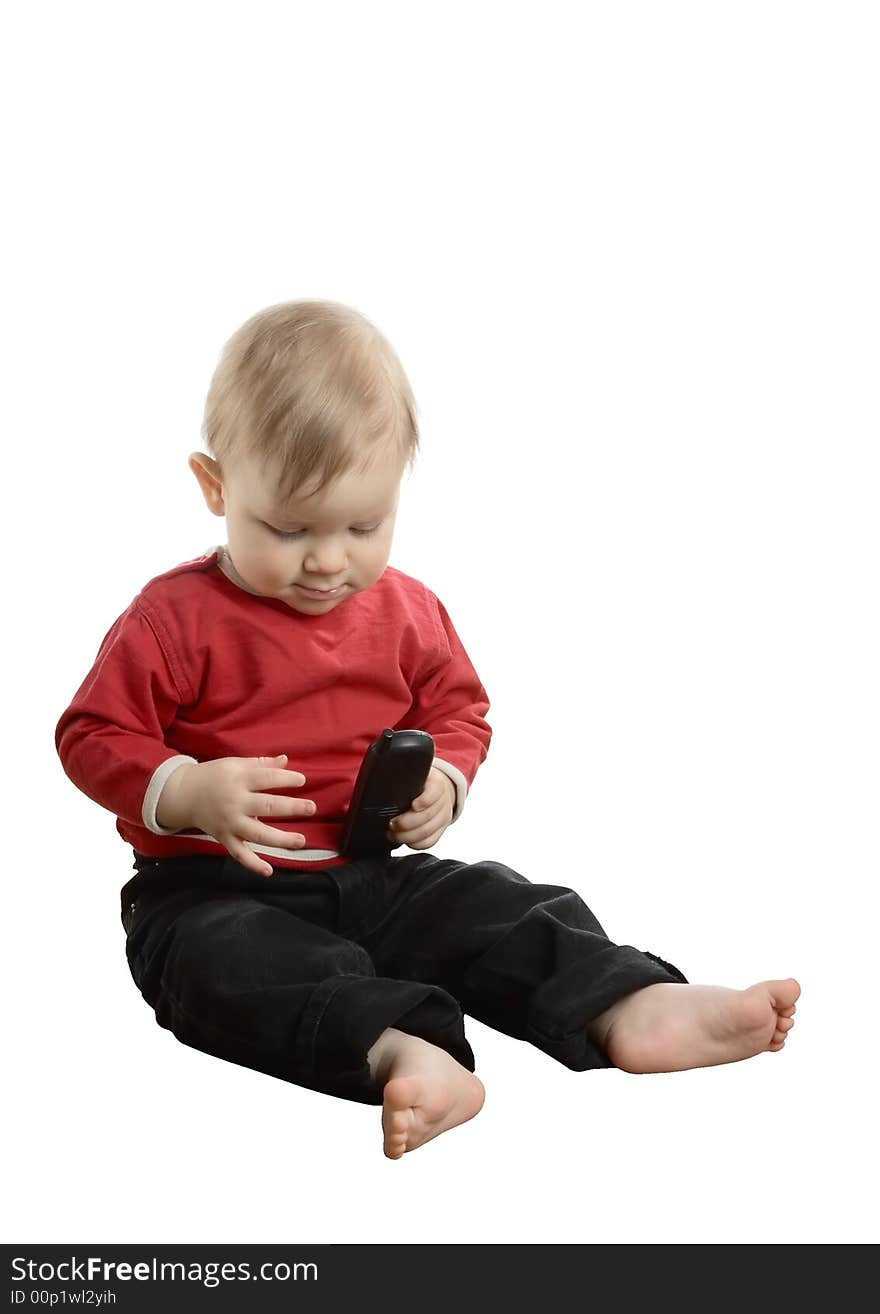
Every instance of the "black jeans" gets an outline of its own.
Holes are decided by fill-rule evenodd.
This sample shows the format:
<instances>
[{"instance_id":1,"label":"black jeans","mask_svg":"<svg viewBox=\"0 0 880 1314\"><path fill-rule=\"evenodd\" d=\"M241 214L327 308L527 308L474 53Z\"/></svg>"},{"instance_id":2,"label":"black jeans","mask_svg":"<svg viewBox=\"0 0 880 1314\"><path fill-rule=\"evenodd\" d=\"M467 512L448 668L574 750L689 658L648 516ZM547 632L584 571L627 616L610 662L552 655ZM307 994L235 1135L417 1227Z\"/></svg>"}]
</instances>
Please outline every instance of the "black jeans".
<instances>
[{"instance_id":1,"label":"black jeans","mask_svg":"<svg viewBox=\"0 0 880 1314\"><path fill-rule=\"evenodd\" d=\"M476 1064L464 1032L463 1013L533 1045L574 1071L615 1066L587 1033L587 1024L624 994L659 981L687 981L678 969L652 954L612 943L578 894L562 886L535 883L495 860L466 863L415 851L404 856L360 860L315 872L277 868L270 879L253 874L229 856L211 855L154 860L135 853L136 874L120 892L128 961L135 982L161 1024L188 1046L290 1082L351 1100L378 1105L383 1098L369 1071L367 1051L387 1027L416 1035L446 1050L471 1072Z\"/></svg>"}]
</instances>

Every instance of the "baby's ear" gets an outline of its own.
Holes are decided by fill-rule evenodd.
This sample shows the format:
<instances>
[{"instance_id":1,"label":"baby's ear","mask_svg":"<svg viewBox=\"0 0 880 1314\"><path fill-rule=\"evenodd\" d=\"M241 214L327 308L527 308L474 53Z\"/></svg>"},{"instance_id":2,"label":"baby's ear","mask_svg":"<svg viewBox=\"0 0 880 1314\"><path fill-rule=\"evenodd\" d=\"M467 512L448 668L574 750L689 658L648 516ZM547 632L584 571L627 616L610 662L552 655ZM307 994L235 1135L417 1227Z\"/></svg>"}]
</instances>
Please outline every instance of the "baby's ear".
<instances>
[{"instance_id":1,"label":"baby's ear","mask_svg":"<svg viewBox=\"0 0 880 1314\"><path fill-rule=\"evenodd\" d=\"M222 485L219 477L220 469L215 460L209 456L202 453L192 453L188 459L188 463L198 482L208 507L215 515L225 515Z\"/></svg>"}]
</instances>

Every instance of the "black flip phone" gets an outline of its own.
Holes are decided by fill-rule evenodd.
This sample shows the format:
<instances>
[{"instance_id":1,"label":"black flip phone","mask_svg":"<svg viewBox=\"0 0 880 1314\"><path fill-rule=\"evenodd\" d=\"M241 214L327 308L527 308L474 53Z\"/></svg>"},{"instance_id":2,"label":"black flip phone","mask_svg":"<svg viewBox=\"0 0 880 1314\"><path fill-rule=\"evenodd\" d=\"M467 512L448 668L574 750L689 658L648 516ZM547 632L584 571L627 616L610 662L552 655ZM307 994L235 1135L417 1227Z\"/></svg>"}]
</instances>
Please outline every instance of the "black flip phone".
<instances>
[{"instance_id":1,"label":"black flip phone","mask_svg":"<svg viewBox=\"0 0 880 1314\"><path fill-rule=\"evenodd\" d=\"M351 857L387 856L395 846L385 837L391 819L408 809L413 801L423 790L434 756L434 741L428 733L417 730L393 730L387 727L372 743L365 753L356 781L340 843L342 852Z\"/></svg>"}]
</instances>

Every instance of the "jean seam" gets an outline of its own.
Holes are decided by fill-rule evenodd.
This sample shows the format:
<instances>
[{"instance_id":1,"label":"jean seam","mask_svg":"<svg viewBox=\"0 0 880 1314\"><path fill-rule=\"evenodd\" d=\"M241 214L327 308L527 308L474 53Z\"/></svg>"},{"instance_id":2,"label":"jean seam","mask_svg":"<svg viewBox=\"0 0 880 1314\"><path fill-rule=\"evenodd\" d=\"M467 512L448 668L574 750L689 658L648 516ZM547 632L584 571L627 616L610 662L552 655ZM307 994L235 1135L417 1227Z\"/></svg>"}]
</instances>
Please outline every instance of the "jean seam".
<instances>
[{"instance_id":1,"label":"jean seam","mask_svg":"<svg viewBox=\"0 0 880 1314\"><path fill-rule=\"evenodd\" d=\"M318 983L304 1008L294 1045L297 1058L302 1058L303 1066L313 1080L317 1078L316 1044L320 1027L328 1008L339 991L352 981L373 979L354 973L349 974L339 974L331 980Z\"/></svg>"}]
</instances>

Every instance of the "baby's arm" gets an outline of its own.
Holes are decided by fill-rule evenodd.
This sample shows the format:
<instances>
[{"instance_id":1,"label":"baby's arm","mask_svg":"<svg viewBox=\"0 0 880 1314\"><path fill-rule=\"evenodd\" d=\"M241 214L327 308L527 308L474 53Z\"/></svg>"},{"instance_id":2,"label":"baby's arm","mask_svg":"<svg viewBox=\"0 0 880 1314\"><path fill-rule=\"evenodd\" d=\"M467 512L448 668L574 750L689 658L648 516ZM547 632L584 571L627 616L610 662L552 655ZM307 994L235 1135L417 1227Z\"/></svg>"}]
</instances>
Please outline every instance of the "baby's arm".
<instances>
[{"instance_id":1,"label":"baby's arm","mask_svg":"<svg viewBox=\"0 0 880 1314\"><path fill-rule=\"evenodd\" d=\"M444 606L435 595L429 594L436 609L438 643L433 647L430 664L414 684L412 707L396 728L419 728L431 734L435 747L434 761L423 793L408 812L400 815L390 830L391 838L415 848L428 848L438 840L447 827L461 815L469 787L488 752L492 731L485 717L490 705L486 692Z\"/></svg>"},{"instance_id":2,"label":"baby's arm","mask_svg":"<svg viewBox=\"0 0 880 1314\"><path fill-rule=\"evenodd\" d=\"M190 688L184 667L158 622L154 625L136 599L105 636L91 671L56 725L55 743L66 774L84 793L119 817L156 834L169 835L194 827L218 841L242 864L261 875L273 870L246 845L246 839L279 848L302 848L306 842L303 835L271 827L255 819L259 816L308 815L315 811L311 800L259 793L263 790L300 788L306 780L301 773L284 770L279 758L220 758L200 763L166 745L164 736L182 704L192 704L198 695Z\"/></svg>"},{"instance_id":3,"label":"baby's arm","mask_svg":"<svg viewBox=\"0 0 880 1314\"><path fill-rule=\"evenodd\" d=\"M148 619L135 600L115 622L103 640L92 668L56 725L55 745L66 774L81 791L122 819L161 834L174 833L157 823L156 807L166 781L183 764L195 764L195 759L164 744L164 735L189 691L179 687L167 658Z\"/></svg>"}]
</instances>

